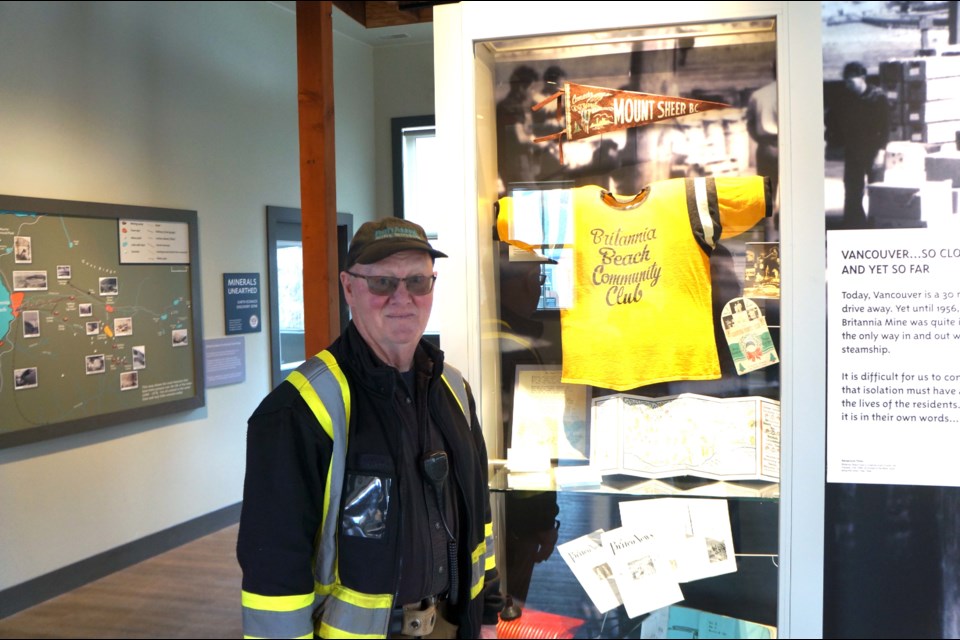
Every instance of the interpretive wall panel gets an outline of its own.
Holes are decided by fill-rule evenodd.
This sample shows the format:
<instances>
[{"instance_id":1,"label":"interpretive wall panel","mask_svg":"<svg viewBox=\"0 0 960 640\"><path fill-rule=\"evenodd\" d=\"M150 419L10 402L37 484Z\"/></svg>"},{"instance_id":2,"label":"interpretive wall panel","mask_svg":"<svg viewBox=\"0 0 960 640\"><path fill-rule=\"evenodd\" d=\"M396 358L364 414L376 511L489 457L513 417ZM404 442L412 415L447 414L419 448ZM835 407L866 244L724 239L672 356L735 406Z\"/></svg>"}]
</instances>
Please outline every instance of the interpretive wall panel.
<instances>
[{"instance_id":1,"label":"interpretive wall panel","mask_svg":"<svg viewBox=\"0 0 960 640\"><path fill-rule=\"evenodd\" d=\"M196 212L120 205L0 196L0 404L3 408L0 424L0 447L12 446L154 415L198 407L204 404L201 346L200 303Z\"/></svg>"}]
</instances>

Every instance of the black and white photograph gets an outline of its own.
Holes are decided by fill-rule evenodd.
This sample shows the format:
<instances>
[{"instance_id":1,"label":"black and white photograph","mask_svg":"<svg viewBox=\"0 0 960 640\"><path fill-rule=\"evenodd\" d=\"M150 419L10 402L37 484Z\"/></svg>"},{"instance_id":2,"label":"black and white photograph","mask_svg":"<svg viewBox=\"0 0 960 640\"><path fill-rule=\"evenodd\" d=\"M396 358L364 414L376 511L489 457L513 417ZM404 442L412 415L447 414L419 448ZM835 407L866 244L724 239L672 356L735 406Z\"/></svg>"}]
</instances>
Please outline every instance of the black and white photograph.
<instances>
[{"instance_id":1,"label":"black and white photograph","mask_svg":"<svg viewBox=\"0 0 960 640\"><path fill-rule=\"evenodd\" d=\"M93 315L93 307L92 303L78 303L78 315L81 317L89 317Z\"/></svg>"},{"instance_id":2,"label":"black and white photograph","mask_svg":"<svg viewBox=\"0 0 960 640\"><path fill-rule=\"evenodd\" d=\"M37 367L27 367L29 368L14 369L14 386L15 390L18 390L34 388L38 386L38 371Z\"/></svg>"},{"instance_id":3,"label":"black and white photograph","mask_svg":"<svg viewBox=\"0 0 960 640\"><path fill-rule=\"evenodd\" d=\"M111 296L119 294L118 277L101 277L99 280L99 292L101 296Z\"/></svg>"},{"instance_id":4,"label":"black and white photograph","mask_svg":"<svg viewBox=\"0 0 960 640\"><path fill-rule=\"evenodd\" d=\"M950 220L955 212L953 189L960 188L960 157L957 133L960 128L960 59L949 39L947 3L921 2L822 2L825 151L825 201L826 229L888 229L936 227Z\"/></svg>"},{"instance_id":5,"label":"black and white photograph","mask_svg":"<svg viewBox=\"0 0 960 640\"><path fill-rule=\"evenodd\" d=\"M825 222L829 245L831 235L852 229L878 235L903 229L954 230L950 223L958 214L955 195L960 187L960 61L956 42L951 42L949 2L822 2L823 85L825 138ZM960 637L960 517L960 489L955 487L867 484L827 482L825 498L825 565L832 570L825 573L823 637Z\"/></svg>"},{"instance_id":6,"label":"black and white photograph","mask_svg":"<svg viewBox=\"0 0 960 640\"><path fill-rule=\"evenodd\" d=\"M138 371L125 371L120 373L120 386L121 392L138 388Z\"/></svg>"},{"instance_id":7,"label":"black and white photograph","mask_svg":"<svg viewBox=\"0 0 960 640\"><path fill-rule=\"evenodd\" d=\"M48 280L46 271L13 271L13 287L14 291L44 291L48 289Z\"/></svg>"},{"instance_id":8,"label":"black and white photograph","mask_svg":"<svg viewBox=\"0 0 960 640\"><path fill-rule=\"evenodd\" d=\"M40 316L38 310L28 310L22 312L23 334L24 338L32 338L40 336Z\"/></svg>"},{"instance_id":9,"label":"black and white photograph","mask_svg":"<svg viewBox=\"0 0 960 640\"><path fill-rule=\"evenodd\" d=\"M113 324L114 335L118 337L133 335L133 323L131 317L123 317L121 318L115 318Z\"/></svg>"},{"instance_id":10,"label":"black and white photograph","mask_svg":"<svg viewBox=\"0 0 960 640\"><path fill-rule=\"evenodd\" d=\"M87 375L98 374L104 373L106 369L105 362L105 356L102 354L96 354L85 356L85 371Z\"/></svg>"},{"instance_id":11,"label":"black and white photograph","mask_svg":"<svg viewBox=\"0 0 960 640\"><path fill-rule=\"evenodd\" d=\"M57 265L56 269L57 271L57 279L60 280L70 279L72 274L72 270L71 265Z\"/></svg>"},{"instance_id":12,"label":"black and white photograph","mask_svg":"<svg viewBox=\"0 0 960 640\"><path fill-rule=\"evenodd\" d=\"M86 321L85 326L86 336L97 336L100 332L100 321Z\"/></svg>"},{"instance_id":13,"label":"black and white photograph","mask_svg":"<svg viewBox=\"0 0 960 640\"><path fill-rule=\"evenodd\" d=\"M776 115L755 118L757 107L749 104L755 93L766 87L767 104L776 104L775 73L776 43L772 33L769 38L756 37L718 50L708 45L689 49L611 50L606 54L578 57L557 57L558 48L535 49L524 58L496 64L497 157L501 196L520 189L598 185L620 194L636 194L651 182L670 178L727 175L755 175L762 170L777 176L776 164L760 162L754 157L750 126L766 128L761 136L766 144L776 147ZM647 93L721 103L729 107L609 132L574 141L558 140L535 142L536 138L564 130L563 111L557 119L557 100L549 101L536 111L532 108L563 89L566 82L613 90Z\"/></svg>"},{"instance_id":14,"label":"black and white photograph","mask_svg":"<svg viewBox=\"0 0 960 640\"><path fill-rule=\"evenodd\" d=\"M174 329L172 332L172 347L178 347L187 346L188 342L188 333L187 329Z\"/></svg>"},{"instance_id":15,"label":"black and white photograph","mask_svg":"<svg viewBox=\"0 0 960 640\"><path fill-rule=\"evenodd\" d=\"M145 350L145 346L140 345L132 347L132 366L133 370L141 370L146 368Z\"/></svg>"},{"instance_id":16,"label":"black and white photograph","mask_svg":"<svg viewBox=\"0 0 960 640\"><path fill-rule=\"evenodd\" d=\"M15 263L23 264L24 263L32 263L32 242L31 237L23 236L15 236L14 241L14 245Z\"/></svg>"}]
</instances>

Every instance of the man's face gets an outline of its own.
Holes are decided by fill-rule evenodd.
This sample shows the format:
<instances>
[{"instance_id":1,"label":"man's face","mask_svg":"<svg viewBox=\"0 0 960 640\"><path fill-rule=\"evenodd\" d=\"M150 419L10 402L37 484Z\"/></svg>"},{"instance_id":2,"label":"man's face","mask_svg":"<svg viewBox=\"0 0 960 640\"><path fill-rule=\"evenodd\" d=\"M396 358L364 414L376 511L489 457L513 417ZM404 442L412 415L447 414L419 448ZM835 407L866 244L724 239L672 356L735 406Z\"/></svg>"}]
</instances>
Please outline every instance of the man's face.
<instances>
[{"instance_id":1,"label":"man's face","mask_svg":"<svg viewBox=\"0 0 960 640\"><path fill-rule=\"evenodd\" d=\"M370 293L367 281L342 272L340 276L346 301L351 307L353 321L364 338L380 358L391 364L391 355L415 346L421 338L428 322L432 306L433 292L420 296L413 296L406 288L406 284L402 281L395 292L386 296L378 296ZM434 275L432 259L425 251L408 250L395 253L376 263L370 264L355 264L348 270L353 273L366 276L389 276L404 278L415 275L430 276Z\"/></svg>"},{"instance_id":2,"label":"man's face","mask_svg":"<svg viewBox=\"0 0 960 640\"><path fill-rule=\"evenodd\" d=\"M859 95L863 94L867 87L866 77L860 76L853 76L845 79L845 84L847 89L856 95Z\"/></svg>"}]
</instances>

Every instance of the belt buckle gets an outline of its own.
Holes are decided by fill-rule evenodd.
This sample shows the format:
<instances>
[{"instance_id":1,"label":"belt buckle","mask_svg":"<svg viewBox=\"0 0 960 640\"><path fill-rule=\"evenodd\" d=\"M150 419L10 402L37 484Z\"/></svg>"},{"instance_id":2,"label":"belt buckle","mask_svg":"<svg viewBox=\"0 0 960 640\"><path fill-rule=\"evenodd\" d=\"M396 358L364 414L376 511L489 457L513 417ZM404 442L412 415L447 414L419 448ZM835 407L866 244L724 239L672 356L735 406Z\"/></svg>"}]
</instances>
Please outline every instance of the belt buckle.
<instances>
[{"instance_id":1,"label":"belt buckle","mask_svg":"<svg viewBox=\"0 0 960 640\"><path fill-rule=\"evenodd\" d=\"M403 613L401 633L409 636L420 637L428 635L433 632L436 621L437 610L436 605L436 597L432 596L424 599L420 603L411 605L405 605L403 608Z\"/></svg>"}]
</instances>

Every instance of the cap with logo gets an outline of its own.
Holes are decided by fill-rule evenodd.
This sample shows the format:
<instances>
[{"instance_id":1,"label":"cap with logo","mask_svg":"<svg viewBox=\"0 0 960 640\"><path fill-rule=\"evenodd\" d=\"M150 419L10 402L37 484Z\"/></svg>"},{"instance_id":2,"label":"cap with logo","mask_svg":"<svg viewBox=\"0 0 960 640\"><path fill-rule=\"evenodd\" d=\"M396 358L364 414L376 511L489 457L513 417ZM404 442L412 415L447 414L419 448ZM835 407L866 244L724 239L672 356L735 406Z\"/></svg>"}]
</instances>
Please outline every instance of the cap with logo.
<instances>
[{"instance_id":1,"label":"cap with logo","mask_svg":"<svg viewBox=\"0 0 960 640\"><path fill-rule=\"evenodd\" d=\"M448 257L431 246L422 227L414 222L394 217L363 223L354 236L347 254L346 267L348 269L355 264L370 264L375 263L397 252L408 250L426 251L433 258Z\"/></svg>"}]
</instances>

